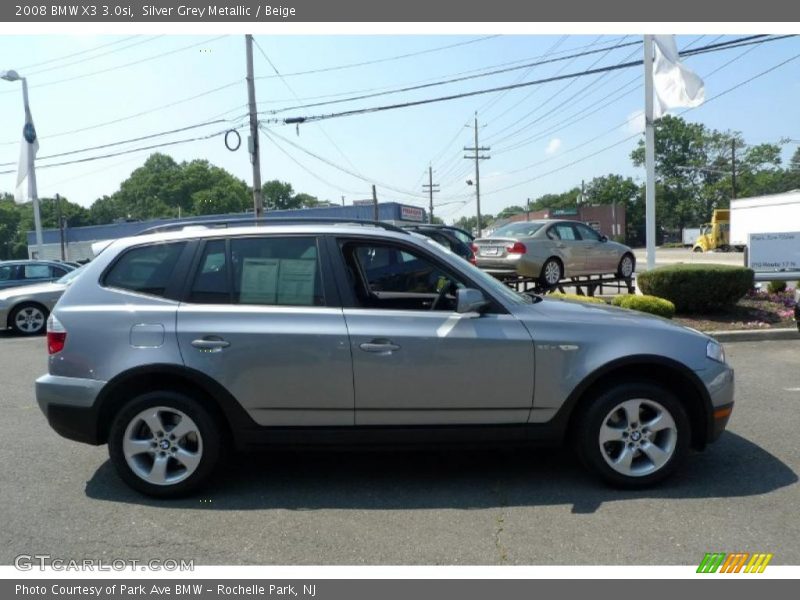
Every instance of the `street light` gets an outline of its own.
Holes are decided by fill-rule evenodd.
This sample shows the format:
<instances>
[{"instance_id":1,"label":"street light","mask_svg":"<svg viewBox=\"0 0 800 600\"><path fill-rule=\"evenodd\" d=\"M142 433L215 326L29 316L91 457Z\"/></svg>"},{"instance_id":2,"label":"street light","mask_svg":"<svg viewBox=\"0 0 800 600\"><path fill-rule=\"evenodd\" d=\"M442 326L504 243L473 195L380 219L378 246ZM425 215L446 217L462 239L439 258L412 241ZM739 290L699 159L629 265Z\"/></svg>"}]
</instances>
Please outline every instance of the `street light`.
<instances>
[{"instance_id":1,"label":"street light","mask_svg":"<svg viewBox=\"0 0 800 600\"><path fill-rule=\"evenodd\" d=\"M36 237L37 253L39 258L43 258L43 244L41 222L34 164L35 158L33 150L27 153L27 178L29 178L29 195L33 205L35 232ZM25 116L25 124L23 130L24 143L31 145L36 141L36 134L32 122L28 99L28 91L26 78L22 77L14 70L8 70L6 71L0 71L0 78L9 82L22 81L23 100Z\"/></svg>"}]
</instances>

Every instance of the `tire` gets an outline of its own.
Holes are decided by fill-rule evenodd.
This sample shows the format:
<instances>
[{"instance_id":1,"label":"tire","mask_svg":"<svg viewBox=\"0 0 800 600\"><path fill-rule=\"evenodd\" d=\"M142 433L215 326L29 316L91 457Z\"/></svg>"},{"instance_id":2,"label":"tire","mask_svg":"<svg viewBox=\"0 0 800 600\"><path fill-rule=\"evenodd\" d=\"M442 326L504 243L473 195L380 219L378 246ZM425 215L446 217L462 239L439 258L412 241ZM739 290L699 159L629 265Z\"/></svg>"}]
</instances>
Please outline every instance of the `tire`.
<instances>
[{"instance_id":1,"label":"tire","mask_svg":"<svg viewBox=\"0 0 800 600\"><path fill-rule=\"evenodd\" d=\"M40 335L46 331L47 319L49 315L49 311L41 305L33 303L26 303L14 308L10 315L8 324L16 334L26 336Z\"/></svg>"},{"instance_id":2,"label":"tire","mask_svg":"<svg viewBox=\"0 0 800 600\"><path fill-rule=\"evenodd\" d=\"M703 252L703 248L700 246L696 246L693 248L693 252L696 253L701 253Z\"/></svg>"},{"instance_id":3,"label":"tire","mask_svg":"<svg viewBox=\"0 0 800 600\"><path fill-rule=\"evenodd\" d=\"M575 443L580 459L589 470L612 486L630 489L646 488L663 480L675 470L687 454L691 435L690 422L683 407L673 394L650 382L636 382L617 385L603 392L589 404L577 424Z\"/></svg>"},{"instance_id":4,"label":"tire","mask_svg":"<svg viewBox=\"0 0 800 600\"><path fill-rule=\"evenodd\" d=\"M108 444L111 461L122 479L132 488L146 495L161 498L176 498L191 494L206 484L221 459L222 436L209 413L200 403L179 392L165 390L146 393L127 402L114 418L109 433Z\"/></svg>"},{"instance_id":5,"label":"tire","mask_svg":"<svg viewBox=\"0 0 800 600\"><path fill-rule=\"evenodd\" d=\"M543 264L539 279L542 285L546 287L554 287L563 278L563 268L559 260L555 258L550 258Z\"/></svg>"},{"instance_id":6,"label":"tire","mask_svg":"<svg viewBox=\"0 0 800 600\"><path fill-rule=\"evenodd\" d=\"M617 277L624 279L629 279L632 275L635 269L635 260L634 256L629 253L625 253L621 258L617 269Z\"/></svg>"}]
</instances>

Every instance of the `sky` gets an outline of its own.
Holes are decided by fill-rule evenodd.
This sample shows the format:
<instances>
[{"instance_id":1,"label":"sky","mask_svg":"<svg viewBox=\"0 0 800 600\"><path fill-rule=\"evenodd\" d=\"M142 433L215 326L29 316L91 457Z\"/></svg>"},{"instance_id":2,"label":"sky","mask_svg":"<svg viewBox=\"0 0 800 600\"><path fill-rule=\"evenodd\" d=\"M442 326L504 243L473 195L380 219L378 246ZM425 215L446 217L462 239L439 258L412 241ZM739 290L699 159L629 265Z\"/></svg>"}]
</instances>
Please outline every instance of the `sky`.
<instances>
[{"instance_id":1,"label":"sky","mask_svg":"<svg viewBox=\"0 0 800 600\"><path fill-rule=\"evenodd\" d=\"M612 172L643 180L643 169L633 167L629 155L643 132L643 69L639 67L418 106L326 119L297 126L271 122L277 118L312 116L410 102L531 81L640 59L640 35L255 35L254 64L260 118L270 137L260 136L262 179L289 181L295 190L336 202L370 198L373 182L380 201L396 201L427 207L428 165L440 190L434 197L434 213L448 221L475 214L474 161L464 160L463 146L474 146L474 116L477 110L479 142L490 158L481 162L481 212L493 214L546 193L558 193ZM247 148L247 99L244 35L4 35L0 36L0 70L14 69L28 79L31 110L39 137L37 176L40 197L59 194L83 206L112 193L153 151L167 153L179 161L205 159L252 183L252 175ZM800 139L800 60L792 61L746 84L746 80L800 54L800 38L789 39L686 58L686 64L705 79L707 102L684 116L715 129L740 131L748 143L776 142L781 138ZM0 81L0 173L0 192L13 193L24 116L20 82ZM523 68L441 85L353 100L360 96L519 66ZM698 48L738 36L677 35L678 48ZM224 131L241 127L242 146L234 152L226 148ZM598 50L602 51L531 67L524 65ZM205 139L153 149L140 148L199 137ZM86 158L94 160L48 168L49 164ZM786 160L798 145L790 141L783 152ZM132 153L97 160L100 155L136 150Z\"/></svg>"}]
</instances>

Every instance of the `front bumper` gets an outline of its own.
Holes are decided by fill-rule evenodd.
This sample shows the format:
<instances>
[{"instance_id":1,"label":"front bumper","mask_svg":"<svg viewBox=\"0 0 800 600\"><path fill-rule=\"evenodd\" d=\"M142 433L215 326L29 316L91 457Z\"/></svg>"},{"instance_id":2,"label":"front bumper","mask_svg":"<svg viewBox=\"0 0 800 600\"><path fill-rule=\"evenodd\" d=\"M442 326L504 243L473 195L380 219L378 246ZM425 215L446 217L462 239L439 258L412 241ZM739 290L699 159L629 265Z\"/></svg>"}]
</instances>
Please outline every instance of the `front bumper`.
<instances>
[{"instance_id":1,"label":"front bumper","mask_svg":"<svg viewBox=\"0 0 800 600\"><path fill-rule=\"evenodd\" d=\"M99 411L95 402L106 381L45 375L36 380L36 397L40 408L47 418L50 425L54 430L65 438L94 445L103 444L99 429Z\"/></svg>"},{"instance_id":2,"label":"front bumper","mask_svg":"<svg viewBox=\"0 0 800 600\"><path fill-rule=\"evenodd\" d=\"M701 378L708 392L711 403L710 410L707 437L707 443L715 442L725 429L729 420L734 404L734 394L735 386L734 371L729 365L719 363L709 360L709 368L697 373Z\"/></svg>"}]
</instances>

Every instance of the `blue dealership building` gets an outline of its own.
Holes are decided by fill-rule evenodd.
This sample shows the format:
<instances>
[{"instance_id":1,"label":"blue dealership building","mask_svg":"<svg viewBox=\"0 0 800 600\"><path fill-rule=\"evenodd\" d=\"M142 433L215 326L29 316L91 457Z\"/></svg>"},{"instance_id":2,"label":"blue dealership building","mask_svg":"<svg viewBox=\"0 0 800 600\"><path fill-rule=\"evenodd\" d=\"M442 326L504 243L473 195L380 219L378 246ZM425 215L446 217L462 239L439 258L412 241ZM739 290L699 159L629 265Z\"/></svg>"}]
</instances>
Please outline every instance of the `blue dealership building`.
<instances>
[{"instance_id":1,"label":"blue dealership building","mask_svg":"<svg viewBox=\"0 0 800 600\"><path fill-rule=\"evenodd\" d=\"M108 241L136 235L151 227L176 223L195 223L201 226L204 221L231 219L232 220L252 217L252 213L237 213L233 214L195 216L182 218L116 222L109 224L69 228L64 228L64 259L72 261L83 261L93 258L92 245L98 242ZM264 218L339 218L345 220L374 220L375 205L370 204L317 207L292 210L282 210L268 211ZM387 221L417 223L425 222L427 218L426 211L421 207L393 202L377 204L378 220ZM43 230L43 242L41 256L38 257L35 232L27 232L28 258L61 259L61 235L58 229Z\"/></svg>"}]
</instances>

